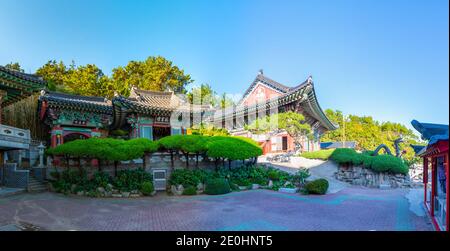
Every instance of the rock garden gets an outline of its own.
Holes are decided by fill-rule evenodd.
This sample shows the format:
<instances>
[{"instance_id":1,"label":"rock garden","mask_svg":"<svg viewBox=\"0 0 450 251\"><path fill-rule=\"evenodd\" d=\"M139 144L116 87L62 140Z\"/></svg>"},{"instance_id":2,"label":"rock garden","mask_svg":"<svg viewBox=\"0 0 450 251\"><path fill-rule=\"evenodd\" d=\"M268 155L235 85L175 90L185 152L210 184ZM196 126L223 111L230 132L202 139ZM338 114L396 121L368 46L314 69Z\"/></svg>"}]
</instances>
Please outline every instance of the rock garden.
<instances>
[{"instance_id":1,"label":"rock garden","mask_svg":"<svg viewBox=\"0 0 450 251\"><path fill-rule=\"evenodd\" d=\"M385 154L373 156L373 152L369 151L358 152L353 149L342 148L344 149L338 149L324 150L302 154L301 157L313 159L330 160L339 165L338 170L335 174L336 179L355 185L359 185L367 187L380 188L401 188L413 186L408 175L409 169L407 162L400 158L391 155Z\"/></svg>"}]
</instances>

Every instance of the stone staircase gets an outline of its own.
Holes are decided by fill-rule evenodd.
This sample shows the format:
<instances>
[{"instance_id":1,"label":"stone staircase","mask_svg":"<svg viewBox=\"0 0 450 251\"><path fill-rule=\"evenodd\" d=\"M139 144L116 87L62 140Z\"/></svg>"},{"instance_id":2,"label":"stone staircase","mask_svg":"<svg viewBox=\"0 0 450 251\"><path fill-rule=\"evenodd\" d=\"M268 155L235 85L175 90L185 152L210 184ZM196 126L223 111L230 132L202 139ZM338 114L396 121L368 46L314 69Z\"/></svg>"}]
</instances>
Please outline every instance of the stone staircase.
<instances>
[{"instance_id":1,"label":"stone staircase","mask_svg":"<svg viewBox=\"0 0 450 251\"><path fill-rule=\"evenodd\" d=\"M47 181L42 182L38 180L32 175L29 176L28 187L28 192L41 192L48 191Z\"/></svg>"}]
</instances>

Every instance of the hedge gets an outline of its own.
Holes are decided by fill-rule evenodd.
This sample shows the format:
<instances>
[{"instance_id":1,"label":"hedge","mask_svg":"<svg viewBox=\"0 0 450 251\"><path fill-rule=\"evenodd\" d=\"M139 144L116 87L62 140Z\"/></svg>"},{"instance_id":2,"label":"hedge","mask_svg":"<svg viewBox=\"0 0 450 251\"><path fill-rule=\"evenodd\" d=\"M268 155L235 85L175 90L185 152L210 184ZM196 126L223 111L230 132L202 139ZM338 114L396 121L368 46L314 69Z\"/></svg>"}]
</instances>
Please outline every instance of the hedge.
<instances>
[{"instance_id":1,"label":"hedge","mask_svg":"<svg viewBox=\"0 0 450 251\"><path fill-rule=\"evenodd\" d=\"M301 154L300 153L300 157L303 157L309 159L315 159L328 160L334 151L336 149L325 149L327 150L322 150L311 152L305 152Z\"/></svg>"},{"instance_id":2,"label":"hedge","mask_svg":"<svg viewBox=\"0 0 450 251\"><path fill-rule=\"evenodd\" d=\"M209 179L206 183L205 190L204 189L205 194L211 195L215 195L224 194L231 192L231 189L228 180L224 178L211 178L213 179Z\"/></svg>"},{"instance_id":3,"label":"hedge","mask_svg":"<svg viewBox=\"0 0 450 251\"><path fill-rule=\"evenodd\" d=\"M329 184L327 180L325 179L318 179L310 182L306 183L305 187L306 191L310 194L319 194L321 195L326 194L327 189L328 191Z\"/></svg>"},{"instance_id":4,"label":"hedge","mask_svg":"<svg viewBox=\"0 0 450 251\"><path fill-rule=\"evenodd\" d=\"M360 165L364 167L372 170L376 172L388 172L396 174L407 174L409 170L408 165L401 159L397 157L389 155L383 155L371 156L370 151L363 153L358 153L353 149L344 148L340 149L336 149L329 158L338 164L343 165Z\"/></svg>"}]
</instances>

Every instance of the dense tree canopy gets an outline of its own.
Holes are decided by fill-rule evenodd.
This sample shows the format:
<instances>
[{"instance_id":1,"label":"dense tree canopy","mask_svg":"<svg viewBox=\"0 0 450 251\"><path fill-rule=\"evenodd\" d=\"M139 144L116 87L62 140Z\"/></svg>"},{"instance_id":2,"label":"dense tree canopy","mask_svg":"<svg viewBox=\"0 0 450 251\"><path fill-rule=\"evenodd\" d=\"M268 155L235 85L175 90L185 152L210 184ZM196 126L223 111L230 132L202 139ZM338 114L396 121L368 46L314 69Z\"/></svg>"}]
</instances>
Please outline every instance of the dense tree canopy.
<instances>
[{"instance_id":1,"label":"dense tree canopy","mask_svg":"<svg viewBox=\"0 0 450 251\"><path fill-rule=\"evenodd\" d=\"M162 57L149 57L144 61L131 61L124 67L120 66L114 69L111 77L106 76L101 69L94 64L89 64L77 66L73 62L68 66L61 61L50 60L36 71L36 74L42 76L48 83L48 88L51 90L75 94L91 96L98 96L112 98L115 92L122 95L128 96L132 85L142 89L158 91L166 91L171 90L178 93L186 93L185 86L193 81L190 76L186 74L179 68L170 61Z\"/></svg>"},{"instance_id":2,"label":"dense tree canopy","mask_svg":"<svg viewBox=\"0 0 450 251\"><path fill-rule=\"evenodd\" d=\"M112 80L116 91L123 95L128 95L131 86L135 86L141 89L159 91L166 91L171 90L177 93L186 93L185 87L193 81L189 75L185 74L183 70L176 66L170 61L160 56L157 57L149 57L144 61L131 61L124 67L120 66L114 69L113 70Z\"/></svg>"}]
</instances>

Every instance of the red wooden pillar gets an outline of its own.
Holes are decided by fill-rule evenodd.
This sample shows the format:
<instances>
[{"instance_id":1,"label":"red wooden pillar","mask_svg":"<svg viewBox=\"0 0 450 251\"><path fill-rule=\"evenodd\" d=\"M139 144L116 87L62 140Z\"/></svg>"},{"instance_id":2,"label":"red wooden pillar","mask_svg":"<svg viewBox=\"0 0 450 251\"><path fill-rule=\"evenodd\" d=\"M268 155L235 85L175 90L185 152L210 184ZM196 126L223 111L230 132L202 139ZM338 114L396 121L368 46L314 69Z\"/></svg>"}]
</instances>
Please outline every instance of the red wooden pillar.
<instances>
[{"instance_id":1,"label":"red wooden pillar","mask_svg":"<svg viewBox=\"0 0 450 251\"><path fill-rule=\"evenodd\" d=\"M428 175L428 159L429 158L425 157L423 159L423 174L424 192L424 203L426 206L427 198L427 193Z\"/></svg>"},{"instance_id":2,"label":"red wooden pillar","mask_svg":"<svg viewBox=\"0 0 450 251\"><path fill-rule=\"evenodd\" d=\"M449 194L449 157L448 153L446 153L444 162L446 174L446 206L447 210L446 211L446 231L449 231Z\"/></svg>"},{"instance_id":3,"label":"red wooden pillar","mask_svg":"<svg viewBox=\"0 0 450 251\"><path fill-rule=\"evenodd\" d=\"M430 213L433 218L434 216L434 199L436 191L436 188L435 190L437 180L436 179L436 172L437 174L436 162L437 160L435 156L431 157L432 165L432 173L431 191L430 206Z\"/></svg>"}]
</instances>

